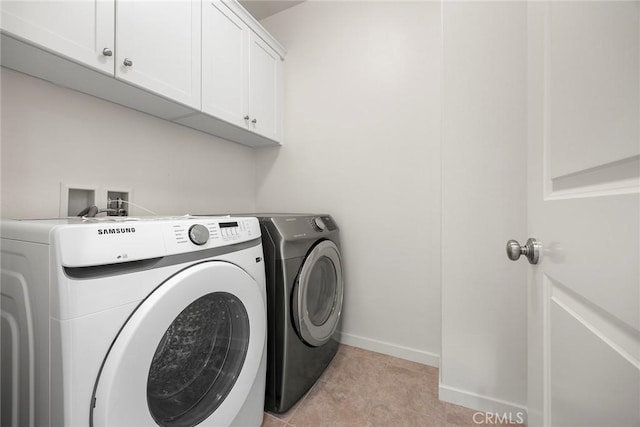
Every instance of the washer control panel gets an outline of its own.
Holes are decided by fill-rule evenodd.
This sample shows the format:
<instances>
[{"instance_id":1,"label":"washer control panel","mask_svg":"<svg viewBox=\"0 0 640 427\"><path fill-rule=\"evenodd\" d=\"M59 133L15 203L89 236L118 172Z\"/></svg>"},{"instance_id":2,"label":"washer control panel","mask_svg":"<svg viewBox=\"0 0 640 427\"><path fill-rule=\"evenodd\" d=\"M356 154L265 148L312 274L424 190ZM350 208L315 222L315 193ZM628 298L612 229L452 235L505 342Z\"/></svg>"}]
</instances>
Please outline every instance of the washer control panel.
<instances>
[{"instance_id":1,"label":"washer control panel","mask_svg":"<svg viewBox=\"0 0 640 427\"><path fill-rule=\"evenodd\" d=\"M231 222L220 223L219 225L222 238L225 241L238 239L242 233L242 229L240 227L240 223L237 221L229 221Z\"/></svg>"},{"instance_id":2,"label":"washer control panel","mask_svg":"<svg viewBox=\"0 0 640 427\"><path fill-rule=\"evenodd\" d=\"M251 217L186 217L160 217L122 221L94 221L78 223L53 224L53 243L59 247L62 265L68 267L79 267L133 261L220 247L261 238L261 234L258 219ZM30 226L28 224L15 221L17 228Z\"/></svg>"},{"instance_id":3,"label":"washer control panel","mask_svg":"<svg viewBox=\"0 0 640 427\"><path fill-rule=\"evenodd\" d=\"M173 224L173 232L174 242L180 246L184 245L193 247L192 245L204 247L210 247L239 242L249 240L260 237L259 227L256 228L254 223L256 220L252 218L227 218L199 217L195 223L179 223Z\"/></svg>"}]
</instances>

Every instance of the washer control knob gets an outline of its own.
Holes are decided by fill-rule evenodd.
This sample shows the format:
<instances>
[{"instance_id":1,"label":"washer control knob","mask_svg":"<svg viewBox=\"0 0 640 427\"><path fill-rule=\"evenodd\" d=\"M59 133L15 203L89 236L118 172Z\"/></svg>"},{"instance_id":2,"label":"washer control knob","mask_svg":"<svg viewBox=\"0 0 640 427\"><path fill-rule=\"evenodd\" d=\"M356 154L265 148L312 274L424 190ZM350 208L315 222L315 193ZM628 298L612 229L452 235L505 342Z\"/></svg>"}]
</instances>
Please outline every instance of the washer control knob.
<instances>
[{"instance_id":1,"label":"washer control knob","mask_svg":"<svg viewBox=\"0 0 640 427\"><path fill-rule=\"evenodd\" d=\"M315 230L318 231L324 231L326 228L326 226L324 222L320 217L317 217L313 219L313 223L312 224Z\"/></svg>"},{"instance_id":2,"label":"washer control knob","mask_svg":"<svg viewBox=\"0 0 640 427\"><path fill-rule=\"evenodd\" d=\"M191 242L198 246L206 244L210 237L208 228L203 225L199 224L194 224L196 225L191 226L189 230L189 238Z\"/></svg>"}]
</instances>

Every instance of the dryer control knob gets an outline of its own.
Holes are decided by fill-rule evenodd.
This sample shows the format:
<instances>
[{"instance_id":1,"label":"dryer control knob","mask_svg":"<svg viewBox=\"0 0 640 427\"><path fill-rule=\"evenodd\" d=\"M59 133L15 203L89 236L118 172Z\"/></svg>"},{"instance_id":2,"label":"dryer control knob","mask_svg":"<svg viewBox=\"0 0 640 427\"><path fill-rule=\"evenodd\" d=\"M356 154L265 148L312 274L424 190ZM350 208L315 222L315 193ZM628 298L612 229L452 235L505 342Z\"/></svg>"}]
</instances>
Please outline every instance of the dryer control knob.
<instances>
[{"instance_id":1,"label":"dryer control knob","mask_svg":"<svg viewBox=\"0 0 640 427\"><path fill-rule=\"evenodd\" d=\"M326 229L326 225L325 225L323 220L319 217L315 217L317 218L314 218L312 224L314 228L317 231L323 231Z\"/></svg>"},{"instance_id":2,"label":"dryer control knob","mask_svg":"<svg viewBox=\"0 0 640 427\"><path fill-rule=\"evenodd\" d=\"M208 241L210 236L208 228L203 225L199 224L194 224L196 225L191 226L189 230L189 237L191 242L197 245L204 245Z\"/></svg>"}]
</instances>

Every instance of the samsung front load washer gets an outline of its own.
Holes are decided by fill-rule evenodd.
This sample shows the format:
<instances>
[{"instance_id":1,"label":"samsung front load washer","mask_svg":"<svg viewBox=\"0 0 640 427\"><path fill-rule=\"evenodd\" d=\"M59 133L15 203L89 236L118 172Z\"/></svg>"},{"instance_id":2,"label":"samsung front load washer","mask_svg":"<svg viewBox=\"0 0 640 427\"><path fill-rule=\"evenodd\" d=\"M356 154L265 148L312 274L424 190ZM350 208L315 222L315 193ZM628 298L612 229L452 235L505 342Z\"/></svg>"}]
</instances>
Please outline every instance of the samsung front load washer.
<instances>
[{"instance_id":1,"label":"samsung front load washer","mask_svg":"<svg viewBox=\"0 0 640 427\"><path fill-rule=\"evenodd\" d=\"M254 218L186 217L162 218L108 218L12 221L2 221L2 425L21 426L232 426L258 426L262 424L266 365L266 300L263 255L258 221Z\"/></svg>"},{"instance_id":2,"label":"samsung front load washer","mask_svg":"<svg viewBox=\"0 0 640 427\"><path fill-rule=\"evenodd\" d=\"M265 409L278 413L286 412L313 386L335 355L339 345L337 329L341 319L344 288L343 270L338 227L330 215L282 214L256 214L260 221L262 233L267 280L269 327L267 381Z\"/></svg>"}]
</instances>

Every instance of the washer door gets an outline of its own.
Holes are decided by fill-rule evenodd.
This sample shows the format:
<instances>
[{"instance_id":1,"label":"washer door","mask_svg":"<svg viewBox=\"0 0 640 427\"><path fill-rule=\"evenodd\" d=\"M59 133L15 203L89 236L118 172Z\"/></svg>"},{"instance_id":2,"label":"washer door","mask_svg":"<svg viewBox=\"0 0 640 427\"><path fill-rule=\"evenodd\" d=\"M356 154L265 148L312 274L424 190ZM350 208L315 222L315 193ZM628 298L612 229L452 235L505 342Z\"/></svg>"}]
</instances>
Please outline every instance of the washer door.
<instances>
[{"instance_id":1,"label":"washer door","mask_svg":"<svg viewBox=\"0 0 640 427\"><path fill-rule=\"evenodd\" d=\"M338 248L332 241L324 240L317 244L310 252L304 261L294 288L293 301L293 314L295 327L300 337L308 344L312 346L319 346L327 342L336 330L340 317L343 298L343 282L341 260Z\"/></svg>"},{"instance_id":2,"label":"washer door","mask_svg":"<svg viewBox=\"0 0 640 427\"><path fill-rule=\"evenodd\" d=\"M133 313L116 338L106 358L96 384L91 420L93 426L163 426L167 427L229 425L237 415L253 385L264 351L266 339L266 317L264 301L257 282L243 270L232 264L220 261L211 261L195 265L176 274L157 288Z\"/></svg>"}]
</instances>

